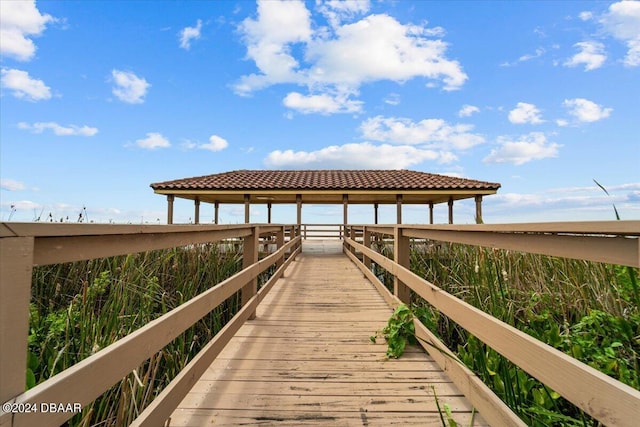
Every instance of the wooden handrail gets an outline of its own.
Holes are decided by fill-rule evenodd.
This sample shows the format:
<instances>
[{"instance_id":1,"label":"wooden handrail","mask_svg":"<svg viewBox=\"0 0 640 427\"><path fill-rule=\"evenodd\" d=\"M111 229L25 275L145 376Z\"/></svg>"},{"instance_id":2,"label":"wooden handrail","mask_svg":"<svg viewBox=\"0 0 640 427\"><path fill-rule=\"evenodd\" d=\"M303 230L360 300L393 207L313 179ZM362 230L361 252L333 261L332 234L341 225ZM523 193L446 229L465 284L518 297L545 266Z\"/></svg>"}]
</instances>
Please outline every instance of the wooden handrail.
<instances>
[{"instance_id":1,"label":"wooden handrail","mask_svg":"<svg viewBox=\"0 0 640 427\"><path fill-rule=\"evenodd\" d=\"M208 313L240 289L252 291L248 284L274 263L280 267L260 293L251 295L239 315L235 315L232 325L239 326L255 307L292 259L300 252L300 237L296 226L246 224L237 226L136 226L0 223L0 297L0 393L2 402L28 403L51 402L72 402L86 405L92 401ZM29 307L32 265L49 264L140 252L150 250L209 242L232 238L254 236L251 242L259 242L258 234L276 233L277 251L259 261L250 263L241 271L107 347L24 393ZM75 415L69 412L10 414L3 410L0 414L0 425L59 425ZM290 228L293 238L284 245L285 228ZM223 348L226 341L216 336L217 345ZM244 253L257 255L257 247ZM288 250L291 254L285 263L284 259Z\"/></svg>"},{"instance_id":2,"label":"wooden handrail","mask_svg":"<svg viewBox=\"0 0 640 427\"><path fill-rule=\"evenodd\" d=\"M410 271L407 265L402 265L347 237L345 245L360 251L365 259L374 261L444 314L528 373L553 389L587 413L607 425L633 426L640 417L640 392L510 326L446 292ZM438 240L468 243L484 246L512 249L514 245L522 251L557 255L557 239L561 237L565 256L580 259L584 256L604 262L612 259L607 254L597 256L597 244L602 244L617 255L630 250L631 256L615 256L628 265L638 266L638 246L640 239L632 236L640 236L640 221L602 222L603 233L597 233L596 223L580 224L539 224L531 227L535 233L517 234L524 242L513 239L514 233L525 233L519 224L510 229L507 225L489 226L446 227L445 234L438 234ZM395 240L413 237L425 238L430 233L438 233L442 227L434 226L394 226ZM363 233L380 232L391 235L389 228L362 226ZM546 234L550 229L556 232L562 228L580 236ZM542 243L547 238L552 248L545 249L539 241L531 247L530 234ZM504 240L494 232L498 229L508 237ZM581 245L566 244L571 239L577 239ZM475 233L472 243L469 239L469 233ZM454 233L461 233L462 237L455 237Z\"/></svg>"}]
</instances>

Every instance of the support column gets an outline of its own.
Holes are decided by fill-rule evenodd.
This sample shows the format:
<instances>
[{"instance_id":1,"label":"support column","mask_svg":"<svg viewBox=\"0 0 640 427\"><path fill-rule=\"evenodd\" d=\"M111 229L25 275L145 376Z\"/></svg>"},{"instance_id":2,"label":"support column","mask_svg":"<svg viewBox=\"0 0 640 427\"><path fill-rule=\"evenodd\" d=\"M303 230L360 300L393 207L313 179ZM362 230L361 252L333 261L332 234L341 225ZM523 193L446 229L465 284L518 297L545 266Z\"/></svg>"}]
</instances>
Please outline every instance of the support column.
<instances>
[{"instance_id":1,"label":"support column","mask_svg":"<svg viewBox=\"0 0 640 427\"><path fill-rule=\"evenodd\" d=\"M173 224L173 214L174 208L173 208L175 196L171 194L167 196L167 224Z\"/></svg>"},{"instance_id":2,"label":"support column","mask_svg":"<svg viewBox=\"0 0 640 427\"><path fill-rule=\"evenodd\" d=\"M219 203L217 200L214 204L214 222L215 224L219 224Z\"/></svg>"},{"instance_id":3,"label":"support column","mask_svg":"<svg viewBox=\"0 0 640 427\"><path fill-rule=\"evenodd\" d=\"M244 218L244 222L248 224L250 221L250 195L245 193L244 198L244 209L245 213Z\"/></svg>"},{"instance_id":4,"label":"support column","mask_svg":"<svg viewBox=\"0 0 640 427\"><path fill-rule=\"evenodd\" d=\"M259 227L251 227L251 234L243 238L243 269L247 268L258 261ZM248 282L241 290L241 306L245 306L248 302L257 292L257 277ZM249 317L249 319L255 319L255 310Z\"/></svg>"},{"instance_id":5,"label":"support column","mask_svg":"<svg viewBox=\"0 0 640 427\"><path fill-rule=\"evenodd\" d=\"M434 222L434 204L433 202L429 202L429 224L433 224Z\"/></svg>"},{"instance_id":6,"label":"support column","mask_svg":"<svg viewBox=\"0 0 640 427\"><path fill-rule=\"evenodd\" d=\"M374 224L378 224L378 209L379 205L378 203L374 203Z\"/></svg>"},{"instance_id":7,"label":"support column","mask_svg":"<svg viewBox=\"0 0 640 427\"><path fill-rule=\"evenodd\" d=\"M453 224L453 198L450 197L448 201L448 222L449 224Z\"/></svg>"},{"instance_id":8,"label":"support column","mask_svg":"<svg viewBox=\"0 0 640 427\"><path fill-rule=\"evenodd\" d=\"M477 224L481 224L483 223L482 214L482 199L483 199L482 195L476 195L475 198L475 203L476 211L475 216L476 222Z\"/></svg>"},{"instance_id":9,"label":"support column","mask_svg":"<svg viewBox=\"0 0 640 427\"><path fill-rule=\"evenodd\" d=\"M401 194L398 194L396 197L397 213L397 224L402 224L402 201L403 199Z\"/></svg>"},{"instance_id":10,"label":"support column","mask_svg":"<svg viewBox=\"0 0 640 427\"><path fill-rule=\"evenodd\" d=\"M267 205L267 222L269 225L272 221L272 202L268 202Z\"/></svg>"},{"instance_id":11,"label":"support column","mask_svg":"<svg viewBox=\"0 0 640 427\"><path fill-rule=\"evenodd\" d=\"M194 224L199 224L200 222L200 200L197 196L194 200L194 210L195 208L194 217Z\"/></svg>"},{"instance_id":12,"label":"support column","mask_svg":"<svg viewBox=\"0 0 640 427\"><path fill-rule=\"evenodd\" d=\"M398 264L408 269L410 268L410 242L409 238L403 235L401 227L395 227L394 238L394 261ZM394 295L403 302L409 306L411 302L410 297L410 288L403 282L396 277L394 279Z\"/></svg>"},{"instance_id":13,"label":"support column","mask_svg":"<svg viewBox=\"0 0 640 427\"><path fill-rule=\"evenodd\" d=\"M343 194L343 225L347 226L348 222L348 196L347 194ZM346 232L345 232L344 236L341 237L347 237Z\"/></svg>"},{"instance_id":14,"label":"support column","mask_svg":"<svg viewBox=\"0 0 640 427\"><path fill-rule=\"evenodd\" d=\"M302 198L300 194L296 195L297 215L297 225L301 227L302 221Z\"/></svg>"}]
</instances>

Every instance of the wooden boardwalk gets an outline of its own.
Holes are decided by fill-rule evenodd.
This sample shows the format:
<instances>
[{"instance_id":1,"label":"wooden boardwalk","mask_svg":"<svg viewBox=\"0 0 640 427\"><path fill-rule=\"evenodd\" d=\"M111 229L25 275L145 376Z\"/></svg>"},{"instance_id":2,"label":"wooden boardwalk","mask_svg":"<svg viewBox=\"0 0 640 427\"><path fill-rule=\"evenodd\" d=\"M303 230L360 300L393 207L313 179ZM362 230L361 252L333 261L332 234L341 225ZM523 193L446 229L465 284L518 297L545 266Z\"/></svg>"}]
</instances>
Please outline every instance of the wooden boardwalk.
<instances>
[{"instance_id":1,"label":"wooden boardwalk","mask_svg":"<svg viewBox=\"0 0 640 427\"><path fill-rule=\"evenodd\" d=\"M169 426L254 425L406 426L410 425L443 426L435 400L435 394L442 409L446 403L451 408L453 419L462 425L469 425L473 416L473 425L486 425L478 413L474 415L470 404L443 372L421 348L409 347L402 359L390 360L385 359L386 345L381 338L375 345L368 338L386 325L391 310L373 286L341 251L341 246L327 242L305 242L303 252L258 307L256 319L248 321L238 332L173 413Z\"/></svg>"}]
</instances>

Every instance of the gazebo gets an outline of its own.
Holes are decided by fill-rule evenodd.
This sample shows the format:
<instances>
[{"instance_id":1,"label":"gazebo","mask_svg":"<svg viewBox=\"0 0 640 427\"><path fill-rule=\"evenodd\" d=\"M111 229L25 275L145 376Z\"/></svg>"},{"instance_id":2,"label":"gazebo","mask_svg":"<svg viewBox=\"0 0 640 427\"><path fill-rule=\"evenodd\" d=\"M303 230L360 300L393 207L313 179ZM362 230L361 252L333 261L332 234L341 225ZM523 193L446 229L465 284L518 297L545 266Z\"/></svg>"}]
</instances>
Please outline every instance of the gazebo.
<instances>
[{"instance_id":1,"label":"gazebo","mask_svg":"<svg viewBox=\"0 0 640 427\"><path fill-rule=\"evenodd\" d=\"M496 183L454 177L408 170L237 170L234 171L155 183L150 185L156 194L166 195L168 204L167 219L169 224L173 224L173 205L176 197L193 200L195 206L194 223L200 223L200 203L211 203L215 206L214 223L218 223L220 203L245 204L245 222L249 223L250 204L267 204L268 223L271 223L272 204L295 204L297 208L297 224L302 224L302 204L343 204L343 223L347 225L347 213L349 204L371 204L374 208L374 222L378 224L378 205L383 204L395 204L397 208L397 223L402 224L402 204L424 204L429 206L429 223L433 225L433 208L435 204L448 203L448 221L453 224L453 205L455 200L474 198L476 206L476 219L482 218L482 196L495 194L501 185Z\"/></svg>"}]
</instances>

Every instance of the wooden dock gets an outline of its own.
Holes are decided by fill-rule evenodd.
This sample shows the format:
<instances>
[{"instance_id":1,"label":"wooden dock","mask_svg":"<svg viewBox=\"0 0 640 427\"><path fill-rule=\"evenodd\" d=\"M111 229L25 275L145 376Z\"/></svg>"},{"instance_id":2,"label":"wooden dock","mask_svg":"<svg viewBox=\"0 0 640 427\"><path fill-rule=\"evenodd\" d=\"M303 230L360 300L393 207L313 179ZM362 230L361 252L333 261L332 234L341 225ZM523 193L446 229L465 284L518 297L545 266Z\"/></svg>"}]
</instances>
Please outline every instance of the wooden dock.
<instances>
[{"instance_id":1,"label":"wooden dock","mask_svg":"<svg viewBox=\"0 0 640 427\"><path fill-rule=\"evenodd\" d=\"M487 425L449 378L421 348L409 347L403 357L397 360L385 359L386 345L381 337L375 345L369 338L386 325L392 311L373 286L341 251L341 242L306 241L301 254L258 307L256 319L246 322L175 410L169 421L169 426L254 425L285 425L380 426L401 425L442 426L440 407L446 423L445 404L451 409L453 419L462 425Z\"/></svg>"}]
</instances>

